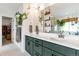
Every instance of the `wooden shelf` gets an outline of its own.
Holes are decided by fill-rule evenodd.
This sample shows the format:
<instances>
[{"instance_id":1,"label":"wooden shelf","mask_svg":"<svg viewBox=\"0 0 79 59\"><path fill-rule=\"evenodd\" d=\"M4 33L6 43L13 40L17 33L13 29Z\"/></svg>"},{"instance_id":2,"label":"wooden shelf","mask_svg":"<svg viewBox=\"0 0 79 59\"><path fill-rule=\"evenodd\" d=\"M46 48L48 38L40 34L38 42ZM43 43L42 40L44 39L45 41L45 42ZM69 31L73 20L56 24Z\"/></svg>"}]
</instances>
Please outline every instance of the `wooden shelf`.
<instances>
[{"instance_id":1,"label":"wooden shelf","mask_svg":"<svg viewBox=\"0 0 79 59\"><path fill-rule=\"evenodd\" d=\"M66 21L64 22L70 22L74 21L77 22L78 21L78 17L74 17L72 18L62 19Z\"/></svg>"}]
</instances>

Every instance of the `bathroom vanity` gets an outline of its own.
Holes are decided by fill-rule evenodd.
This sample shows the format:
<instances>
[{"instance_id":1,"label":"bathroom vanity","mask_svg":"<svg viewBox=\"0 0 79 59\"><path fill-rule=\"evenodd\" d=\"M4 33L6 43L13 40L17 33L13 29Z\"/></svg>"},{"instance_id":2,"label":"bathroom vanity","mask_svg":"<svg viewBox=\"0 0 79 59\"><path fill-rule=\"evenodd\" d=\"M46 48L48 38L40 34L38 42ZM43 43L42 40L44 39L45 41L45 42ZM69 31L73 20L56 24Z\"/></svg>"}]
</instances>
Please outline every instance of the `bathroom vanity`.
<instances>
[{"instance_id":1,"label":"bathroom vanity","mask_svg":"<svg viewBox=\"0 0 79 59\"><path fill-rule=\"evenodd\" d=\"M78 37L73 38L71 37L72 40L69 39L71 38L65 37L67 38L59 38L58 39L57 34L50 34L50 35L46 33L44 34L38 34L40 35L32 34L26 34L25 37L25 49L30 55L35 56L78 56L79 54L79 45L78 40L79 42ZM72 39L77 39L75 40Z\"/></svg>"}]
</instances>

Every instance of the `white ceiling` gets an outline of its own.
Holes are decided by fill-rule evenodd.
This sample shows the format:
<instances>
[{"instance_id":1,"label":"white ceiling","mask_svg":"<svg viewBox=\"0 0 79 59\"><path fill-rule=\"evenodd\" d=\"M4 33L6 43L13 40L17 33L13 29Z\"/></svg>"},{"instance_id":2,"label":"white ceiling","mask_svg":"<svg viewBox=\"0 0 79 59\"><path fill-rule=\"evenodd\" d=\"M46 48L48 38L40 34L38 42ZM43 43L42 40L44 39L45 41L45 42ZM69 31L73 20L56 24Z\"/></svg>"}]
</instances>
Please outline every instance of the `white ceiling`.
<instances>
[{"instance_id":1,"label":"white ceiling","mask_svg":"<svg viewBox=\"0 0 79 59\"><path fill-rule=\"evenodd\" d=\"M20 8L24 6L21 6L24 4L20 3L0 3L0 14L7 14L11 15L16 13L16 11L20 9Z\"/></svg>"}]
</instances>

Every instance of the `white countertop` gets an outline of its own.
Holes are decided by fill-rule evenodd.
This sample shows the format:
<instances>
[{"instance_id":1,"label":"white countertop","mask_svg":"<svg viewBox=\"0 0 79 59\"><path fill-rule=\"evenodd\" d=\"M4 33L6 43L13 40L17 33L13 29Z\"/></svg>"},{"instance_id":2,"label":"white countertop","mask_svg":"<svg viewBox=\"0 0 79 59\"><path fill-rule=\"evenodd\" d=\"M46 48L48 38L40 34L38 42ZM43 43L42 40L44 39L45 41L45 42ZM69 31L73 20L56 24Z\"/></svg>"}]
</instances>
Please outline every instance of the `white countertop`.
<instances>
[{"instance_id":1,"label":"white countertop","mask_svg":"<svg viewBox=\"0 0 79 59\"><path fill-rule=\"evenodd\" d=\"M70 36L66 36L63 38L58 38L58 35L54 33L55 34L51 33L39 33L38 35L34 33L30 34L26 34L26 35L40 39L46 41L53 43L54 43L68 47L79 50L79 37L77 36L72 35Z\"/></svg>"}]
</instances>

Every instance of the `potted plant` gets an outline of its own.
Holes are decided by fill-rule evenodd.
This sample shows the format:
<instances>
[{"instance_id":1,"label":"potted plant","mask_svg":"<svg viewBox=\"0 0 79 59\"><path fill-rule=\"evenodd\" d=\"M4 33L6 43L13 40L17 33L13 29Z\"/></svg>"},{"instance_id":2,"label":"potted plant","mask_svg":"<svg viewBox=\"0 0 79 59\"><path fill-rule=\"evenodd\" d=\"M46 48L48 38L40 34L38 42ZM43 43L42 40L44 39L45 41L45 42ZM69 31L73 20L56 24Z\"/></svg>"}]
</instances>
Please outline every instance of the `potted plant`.
<instances>
[{"instance_id":1,"label":"potted plant","mask_svg":"<svg viewBox=\"0 0 79 59\"><path fill-rule=\"evenodd\" d=\"M65 22L62 18L62 20L57 20L58 29L59 31L58 32L60 33L59 37L64 37L64 35L62 35L63 31L62 28L65 24Z\"/></svg>"},{"instance_id":2,"label":"potted plant","mask_svg":"<svg viewBox=\"0 0 79 59\"><path fill-rule=\"evenodd\" d=\"M16 20L18 24L18 25L22 25L23 20L27 18L27 14L26 13L22 13L22 15L20 12L16 12L15 17L16 15Z\"/></svg>"}]
</instances>

